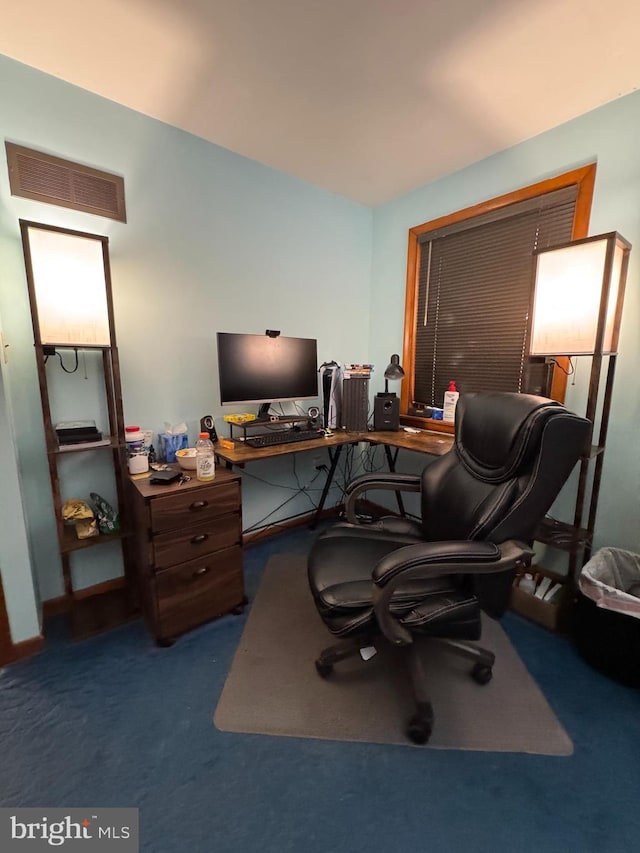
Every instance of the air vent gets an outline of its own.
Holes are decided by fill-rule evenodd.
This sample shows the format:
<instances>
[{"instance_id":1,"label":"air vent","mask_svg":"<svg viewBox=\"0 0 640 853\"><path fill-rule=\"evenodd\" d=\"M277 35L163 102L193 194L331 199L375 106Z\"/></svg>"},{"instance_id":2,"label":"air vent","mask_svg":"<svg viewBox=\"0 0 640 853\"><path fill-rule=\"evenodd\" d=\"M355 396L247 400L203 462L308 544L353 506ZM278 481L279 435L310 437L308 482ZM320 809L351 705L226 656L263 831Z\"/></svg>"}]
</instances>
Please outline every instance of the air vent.
<instances>
[{"instance_id":1,"label":"air vent","mask_svg":"<svg viewBox=\"0 0 640 853\"><path fill-rule=\"evenodd\" d=\"M126 222L124 190L124 179L119 176L31 149L6 142L10 187L12 195L31 199Z\"/></svg>"}]
</instances>

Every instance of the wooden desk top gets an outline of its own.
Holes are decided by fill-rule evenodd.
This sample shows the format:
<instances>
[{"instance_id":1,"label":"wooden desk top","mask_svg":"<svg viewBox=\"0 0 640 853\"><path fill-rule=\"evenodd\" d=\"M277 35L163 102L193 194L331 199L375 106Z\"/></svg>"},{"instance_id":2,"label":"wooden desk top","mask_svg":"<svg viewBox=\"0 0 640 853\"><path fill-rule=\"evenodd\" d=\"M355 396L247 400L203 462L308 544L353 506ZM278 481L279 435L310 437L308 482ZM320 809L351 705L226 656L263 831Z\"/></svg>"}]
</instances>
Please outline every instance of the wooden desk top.
<instances>
[{"instance_id":1,"label":"wooden desk top","mask_svg":"<svg viewBox=\"0 0 640 853\"><path fill-rule=\"evenodd\" d=\"M437 456L443 455L450 450L454 442L453 436L446 433L435 432L423 430L418 433L409 433L401 429L397 431L376 431L365 433L365 440L373 444L385 444L389 446Z\"/></svg>"},{"instance_id":2,"label":"wooden desk top","mask_svg":"<svg viewBox=\"0 0 640 853\"><path fill-rule=\"evenodd\" d=\"M246 463L301 452L316 451L331 447L362 442L379 445L384 444L393 447L439 456L445 454L453 444L453 437L447 434L425 431L418 433L408 433L402 430L396 431L376 431L349 432L336 430L331 436L261 448L251 447L237 440L233 449L221 448L217 444L215 450L217 458L233 465L242 465Z\"/></svg>"},{"instance_id":3,"label":"wooden desk top","mask_svg":"<svg viewBox=\"0 0 640 853\"><path fill-rule=\"evenodd\" d=\"M153 472L151 471L142 475L130 475L129 479L131 484L144 499L169 495L175 493L183 494L197 488L226 483L238 480L241 475L221 468L217 468L214 480L206 482L197 481L195 470L182 471L177 463L169 464L169 468L190 476L189 480L182 483L178 480L168 484L150 484L150 478Z\"/></svg>"}]
</instances>

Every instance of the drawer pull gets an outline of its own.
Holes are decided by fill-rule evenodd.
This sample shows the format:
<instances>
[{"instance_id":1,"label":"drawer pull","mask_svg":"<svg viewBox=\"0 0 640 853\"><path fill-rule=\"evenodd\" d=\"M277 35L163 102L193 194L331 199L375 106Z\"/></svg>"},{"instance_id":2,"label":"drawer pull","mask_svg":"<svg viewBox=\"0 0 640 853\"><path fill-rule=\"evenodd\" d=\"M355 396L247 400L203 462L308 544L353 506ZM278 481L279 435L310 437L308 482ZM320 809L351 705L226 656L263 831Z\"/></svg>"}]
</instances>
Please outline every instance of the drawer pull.
<instances>
[{"instance_id":1,"label":"drawer pull","mask_svg":"<svg viewBox=\"0 0 640 853\"><path fill-rule=\"evenodd\" d=\"M204 566L204 567L199 568L193 572L193 577L195 577L200 576L205 574L209 571L209 567L208 566Z\"/></svg>"},{"instance_id":2,"label":"drawer pull","mask_svg":"<svg viewBox=\"0 0 640 853\"><path fill-rule=\"evenodd\" d=\"M199 501L195 501L190 505L189 509L192 510L197 510L202 509L208 506L208 501L202 500L197 500Z\"/></svg>"},{"instance_id":3,"label":"drawer pull","mask_svg":"<svg viewBox=\"0 0 640 853\"><path fill-rule=\"evenodd\" d=\"M196 535L190 540L191 544L200 544L204 542L209 538L208 534L202 533L204 534L200 534Z\"/></svg>"}]
</instances>

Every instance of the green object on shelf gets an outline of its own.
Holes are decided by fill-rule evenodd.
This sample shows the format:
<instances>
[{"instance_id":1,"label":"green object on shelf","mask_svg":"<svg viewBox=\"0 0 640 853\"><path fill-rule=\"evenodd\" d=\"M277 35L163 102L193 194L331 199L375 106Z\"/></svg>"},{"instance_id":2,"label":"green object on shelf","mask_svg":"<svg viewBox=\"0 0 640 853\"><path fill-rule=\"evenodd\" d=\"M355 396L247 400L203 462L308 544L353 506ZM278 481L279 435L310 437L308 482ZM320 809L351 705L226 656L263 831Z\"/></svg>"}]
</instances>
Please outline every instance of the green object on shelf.
<instances>
[{"instance_id":1,"label":"green object on shelf","mask_svg":"<svg viewBox=\"0 0 640 853\"><path fill-rule=\"evenodd\" d=\"M119 531L119 520L118 513L113 509L109 503L96 493L91 492L90 496L96 508L96 516L100 533L105 534L111 534Z\"/></svg>"}]
</instances>

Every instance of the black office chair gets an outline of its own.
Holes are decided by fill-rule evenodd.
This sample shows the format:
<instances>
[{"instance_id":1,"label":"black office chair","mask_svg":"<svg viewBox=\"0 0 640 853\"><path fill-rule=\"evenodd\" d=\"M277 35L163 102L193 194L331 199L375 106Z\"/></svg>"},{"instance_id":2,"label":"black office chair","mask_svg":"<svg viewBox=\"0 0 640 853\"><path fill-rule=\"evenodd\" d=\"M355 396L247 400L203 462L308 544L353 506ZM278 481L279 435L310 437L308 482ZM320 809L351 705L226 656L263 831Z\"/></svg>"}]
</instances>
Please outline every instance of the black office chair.
<instances>
[{"instance_id":1,"label":"black office chair","mask_svg":"<svg viewBox=\"0 0 640 853\"><path fill-rule=\"evenodd\" d=\"M465 641L480 639L482 611L497 619L507 609L514 574L531 561L530 544L537 526L556 497L586 445L590 431L590 422L573 414L560 404L542 397L511 393L462 394L456 408L455 443L450 451L427 466L421 475L377 474L358 477L347 487L346 510L348 522L335 525L317 537L308 559L308 580L318 612L331 633L344 640L322 652L315 665L320 676L329 677L335 664L371 644L381 634L395 645L409 647L416 711L407 724L406 734L414 743L426 743L433 729L433 713L414 640L435 637L474 662L470 675L481 685L491 680L494 653ZM376 488L420 492L421 521L391 515L370 523L359 523L355 505L362 493Z\"/></svg>"}]
</instances>

